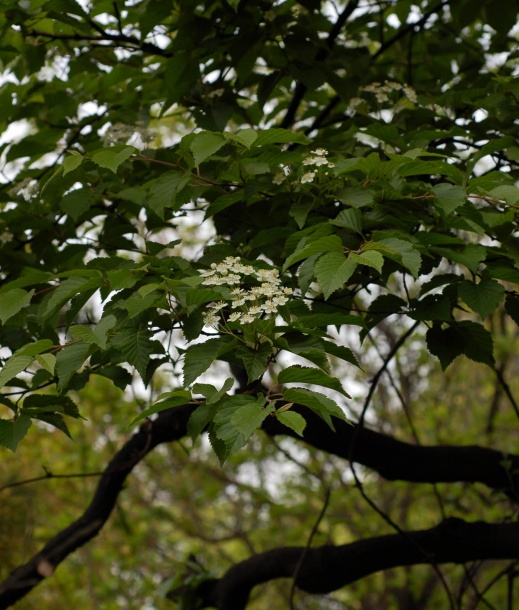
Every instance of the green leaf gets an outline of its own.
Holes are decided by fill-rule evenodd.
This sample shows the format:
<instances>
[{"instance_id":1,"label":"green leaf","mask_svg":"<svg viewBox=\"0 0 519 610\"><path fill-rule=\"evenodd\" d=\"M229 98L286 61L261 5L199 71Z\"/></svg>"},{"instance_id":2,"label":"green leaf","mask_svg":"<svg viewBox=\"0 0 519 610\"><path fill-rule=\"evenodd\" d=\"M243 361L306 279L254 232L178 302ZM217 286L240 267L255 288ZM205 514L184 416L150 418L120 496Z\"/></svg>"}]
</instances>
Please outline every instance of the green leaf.
<instances>
[{"instance_id":1,"label":"green leaf","mask_svg":"<svg viewBox=\"0 0 519 610\"><path fill-rule=\"evenodd\" d=\"M164 208L170 208L175 211L182 206L176 204L176 197L184 188L188 183L191 177L188 172L176 171L168 171L160 176L153 184L150 189L147 206L153 210L160 218L164 218Z\"/></svg>"},{"instance_id":2,"label":"green leaf","mask_svg":"<svg viewBox=\"0 0 519 610\"><path fill-rule=\"evenodd\" d=\"M190 144L190 149L193 155L195 166L199 165L208 158L215 153L226 144L226 138L221 134L209 132L202 132L195 134L195 135Z\"/></svg>"},{"instance_id":3,"label":"green leaf","mask_svg":"<svg viewBox=\"0 0 519 610\"><path fill-rule=\"evenodd\" d=\"M339 237L334 235L327 235L329 236L322 237L297 250L288 257L283 267L283 272L293 264L316 254L329 253L333 252L342 253L343 249L342 243Z\"/></svg>"},{"instance_id":4,"label":"green leaf","mask_svg":"<svg viewBox=\"0 0 519 610\"><path fill-rule=\"evenodd\" d=\"M319 258L314 267L315 276L320 285L327 300L333 292L343 287L355 271L357 264L353 259L347 258L340 252L331 252Z\"/></svg>"},{"instance_id":5,"label":"green leaf","mask_svg":"<svg viewBox=\"0 0 519 610\"><path fill-rule=\"evenodd\" d=\"M494 364L492 335L480 324L470 321L455 322L446 328L442 328L439 324L435 324L426 334L427 345L430 352L439 358L443 371L458 356L463 354L472 360L486 364L492 367Z\"/></svg>"},{"instance_id":6,"label":"green leaf","mask_svg":"<svg viewBox=\"0 0 519 610\"><path fill-rule=\"evenodd\" d=\"M295 432L301 437L306 426L306 422L303 417L299 413L292 411L288 410L286 411L276 411L275 414L277 419L284 425L291 429Z\"/></svg>"},{"instance_id":7,"label":"green leaf","mask_svg":"<svg viewBox=\"0 0 519 610\"><path fill-rule=\"evenodd\" d=\"M20 311L24 307L28 305L35 291L34 289L29 292L19 288L14 288L4 293L0 294L0 319L3 324L10 318Z\"/></svg>"},{"instance_id":8,"label":"green leaf","mask_svg":"<svg viewBox=\"0 0 519 610\"><path fill-rule=\"evenodd\" d=\"M377 242L389 248L389 251L383 251L386 256L400 263L409 270L414 278L418 277L419 272L421 265L421 258L420 254L409 242L396 238L386 238L380 240ZM364 247L367 248L368 244Z\"/></svg>"},{"instance_id":9,"label":"green leaf","mask_svg":"<svg viewBox=\"0 0 519 610\"><path fill-rule=\"evenodd\" d=\"M253 129L244 129L232 134L230 133L224 133L224 136L241 144L247 148L250 148L258 138L258 132Z\"/></svg>"},{"instance_id":10,"label":"green leaf","mask_svg":"<svg viewBox=\"0 0 519 610\"><path fill-rule=\"evenodd\" d=\"M100 277L87 279L89 278L79 277L71 277L63 281L53 292L46 304L42 305L43 309L41 313L42 319L45 321L55 313L68 301L78 294L87 290L91 290L100 285L101 281Z\"/></svg>"},{"instance_id":11,"label":"green leaf","mask_svg":"<svg viewBox=\"0 0 519 610\"><path fill-rule=\"evenodd\" d=\"M189 392L187 396L185 392L181 393L179 391L179 395L175 395L175 393L171 393L172 395L168 398L159 401L155 403L150 407L141 412L138 416L133 419L128 426L128 428L132 428L143 420L152 415L158 413L167 409L187 404L190 399Z\"/></svg>"},{"instance_id":12,"label":"green leaf","mask_svg":"<svg viewBox=\"0 0 519 610\"><path fill-rule=\"evenodd\" d=\"M0 444L13 452L15 451L19 443L26 435L31 425L31 420L27 415L21 414L18 418L12 421L0 420Z\"/></svg>"},{"instance_id":13,"label":"green leaf","mask_svg":"<svg viewBox=\"0 0 519 610\"><path fill-rule=\"evenodd\" d=\"M256 139L254 143L254 147L275 144L297 143L304 144L311 142L311 140L300 132L295 132L280 128L270 128L270 129L259 131Z\"/></svg>"},{"instance_id":14,"label":"green leaf","mask_svg":"<svg viewBox=\"0 0 519 610\"><path fill-rule=\"evenodd\" d=\"M246 347L241 348L236 352L238 358L242 361L247 373L249 383L259 378L266 372L269 358L272 354L272 346L268 343L262 343L258 349L253 349Z\"/></svg>"},{"instance_id":15,"label":"green leaf","mask_svg":"<svg viewBox=\"0 0 519 610\"><path fill-rule=\"evenodd\" d=\"M183 371L184 373L184 386L188 386L194 382L201 374L205 372L217 357L225 350L229 347L229 342L220 338L213 338L201 343L195 344L188 347L185 354Z\"/></svg>"},{"instance_id":16,"label":"green leaf","mask_svg":"<svg viewBox=\"0 0 519 610\"><path fill-rule=\"evenodd\" d=\"M83 342L71 345L65 347L58 352L56 358L56 374L59 380L58 385L58 390L61 391L65 389L75 372L82 366L89 354L90 345Z\"/></svg>"},{"instance_id":17,"label":"green leaf","mask_svg":"<svg viewBox=\"0 0 519 610\"><path fill-rule=\"evenodd\" d=\"M474 311L480 314L482 318L486 318L491 313L495 310L504 298L505 294L505 290L501 283L495 280L486 278L481 280L478 284L468 280L461 282L458 286L458 293L460 298Z\"/></svg>"},{"instance_id":18,"label":"green leaf","mask_svg":"<svg viewBox=\"0 0 519 610\"><path fill-rule=\"evenodd\" d=\"M498 200L504 200L507 204L514 205L519 201L519 190L516 186L508 185L501 185L489 191L489 195L494 198Z\"/></svg>"},{"instance_id":19,"label":"green leaf","mask_svg":"<svg viewBox=\"0 0 519 610\"><path fill-rule=\"evenodd\" d=\"M234 383L234 379L230 377L225 380L225 381L221 389L219 390L214 386L210 384L201 384L203 383L194 384L193 389L193 393L202 394L206 399L206 404L213 404L217 402L233 387Z\"/></svg>"},{"instance_id":20,"label":"green leaf","mask_svg":"<svg viewBox=\"0 0 519 610\"><path fill-rule=\"evenodd\" d=\"M119 350L128 363L136 368L143 380L145 378L147 366L150 359L150 355L158 350L157 342L152 342L150 333L144 326L139 328L125 329L117 333L112 339L112 343L117 350Z\"/></svg>"},{"instance_id":21,"label":"green leaf","mask_svg":"<svg viewBox=\"0 0 519 610\"><path fill-rule=\"evenodd\" d=\"M108 169L115 173L116 173L120 165L125 161L133 154L137 152L137 149L131 146L123 145L118 145L99 150L93 153L92 157L92 161L100 167Z\"/></svg>"},{"instance_id":22,"label":"green leaf","mask_svg":"<svg viewBox=\"0 0 519 610\"><path fill-rule=\"evenodd\" d=\"M349 208L341 211L334 220L330 221L334 225L349 229L359 234L362 234L362 218L360 210L356 208Z\"/></svg>"},{"instance_id":23,"label":"green leaf","mask_svg":"<svg viewBox=\"0 0 519 610\"><path fill-rule=\"evenodd\" d=\"M278 383L282 384L293 383L304 383L323 386L334 390L348 397L348 395L344 390L340 382L337 378L329 376L323 371L319 369L306 367L299 365L293 365L281 371L278 376Z\"/></svg>"},{"instance_id":24,"label":"green leaf","mask_svg":"<svg viewBox=\"0 0 519 610\"><path fill-rule=\"evenodd\" d=\"M53 342L48 339L43 339L26 345L21 348L17 350L13 356L35 356L40 354L52 348L53 348Z\"/></svg>"},{"instance_id":25,"label":"green leaf","mask_svg":"<svg viewBox=\"0 0 519 610\"><path fill-rule=\"evenodd\" d=\"M193 442L194 443L198 437L213 419L218 407L217 403L210 404L206 402L206 403L199 405L190 416L187 426L187 431ZM205 385L204 383L199 385Z\"/></svg>"},{"instance_id":26,"label":"green leaf","mask_svg":"<svg viewBox=\"0 0 519 610\"><path fill-rule=\"evenodd\" d=\"M14 355L10 358L9 358L3 367L0 371L0 388L4 386L12 379L29 366L33 360L33 356L25 355Z\"/></svg>"},{"instance_id":27,"label":"green leaf","mask_svg":"<svg viewBox=\"0 0 519 610\"><path fill-rule=\"evenodd\" d=\"M217 437L226 443L227 455L230 455L245 445L248 440L257 429L260 428L263 421L268 416L269 412L265 407L252 396L245 395L231 396L217 411L214 417L214 430Z\"/></svg>"},{"instance_id":28,"label":"green leaf","mask_svg":"<svg viewBox=\"0 0 519 610\"><path fill-rule=\"evenodd\" d=\"M83 155L71 155L66 157L63 161L63 176L80 166L83 160Z\"/></svg>"},{"instance_id":29,"label":"green leaf","mask_svg":"<svg viewBox=\"0 0 519 610\"><path fill-rule=\"evenodd\" d=\"M289 402L306 406L322 418L333 431L335 430L331 416L334 416L346 422L346 418L341 408L332 400L323 394L304 388L285 388L283 392L283 399Z\"/></svg>"},{"instance_id":30,"label":"green leaf","mask_svg":"<svg viewBox=\"0 0 519 610\"><path fill-rule=\"evenodd\" d=\"M452 185L448 183L439 183L432 188L436 198L435 202L437 207L443 211L447 215L449 214L459 207L465 204L467 197L465 190L461 187Z\"/></svg>"},{"instance_id":31,"label":"green leaf","mask_svg":"<svg viewBox=\"0 0 519 610\"><path fill-rule=\"evenodd\" d=\"M515 294L508 294L505 301L505 311L519 327L519 295Z\"/></svg>"},{"instance_id":32,"label":"green leaf","mask_svg":"<svg viewBox=\"0 0 519 610\"><path fill-rule=\"evenodd\" d=\"M36 356L35 360L46 370L54 376L56 360L55 354L46 353L48 354L40 354Z\"/></svg>"},{"instance_id":33,"label":"green leaf","mask_svg":"<svg viewBox=\"0 0 519 610\"><path fill-rule=\"evenodd\" d=\"M382 254L380 252L373 250L368 250L357 254L353 252L349 253L349 258L359 264L369 266L376 269L381 274L384 261Z\"/></svg>"}]
</instances>

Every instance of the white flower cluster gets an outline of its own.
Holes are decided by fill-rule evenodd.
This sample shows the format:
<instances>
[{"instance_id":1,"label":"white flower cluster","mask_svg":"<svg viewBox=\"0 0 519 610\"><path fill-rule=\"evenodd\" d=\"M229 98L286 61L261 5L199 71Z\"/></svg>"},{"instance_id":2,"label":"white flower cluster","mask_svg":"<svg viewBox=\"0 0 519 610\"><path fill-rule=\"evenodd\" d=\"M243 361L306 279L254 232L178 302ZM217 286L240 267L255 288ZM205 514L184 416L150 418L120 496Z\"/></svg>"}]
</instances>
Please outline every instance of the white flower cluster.
<instances>
[{"instance_id":1,"label":"white flower cluster","mask_svg":"<svg viewBox=\"0 0 519 610\"><path fill-rule=\"evenodd\" d=\"M395 82L386 81L382 84L377 82L373 83L364 87L362 90L369 93L373 93L378 103L382 104L390 100L389 95L394 91L400 91L413 103L417 103L417 95L414 89L406 85Z\"/></svg>"},{"instance_id":2,"label":"white flower cluster","mask_svg":"<svg viewBox=\"0 0 519 610\"><path fill-rule=\"evenodd\" d=\"M252 323L259 317L269 317L277 312L278 307L287 303L293 290L282 286L277 269L256 269L250 265L244 265L239 257L228 256L219 264L213 263L210 269L201 271L200 275L205 278L201 284L207 286L225 285L233 288L229 305L234 311L226 318L230 322L238 321L242 324ZM223 321L221 311L229 304L222 301L208 305L209 311L203 314L205 325L216 327ZM254 282L260 282L249 288L242 287Z\"/></svg>"},{"instance_id":3,"label":"white flower cluster","mask_svg":"<svg viewBox=\"0 0 519 610\"><path fill-rule=\"evenodd\" d=\"M308 166L314 166L318 168L322 166L326 166L327 168L331 168L335 167L334 163L328 161L326 157L328 154L328 150L321 148L312 151L311 155L303 160L303 165ZM305 172L301 178L301 184L312 182L314 178L317 173L317 170L310 170L312 171Z\"/></svg>"}]
</instances>

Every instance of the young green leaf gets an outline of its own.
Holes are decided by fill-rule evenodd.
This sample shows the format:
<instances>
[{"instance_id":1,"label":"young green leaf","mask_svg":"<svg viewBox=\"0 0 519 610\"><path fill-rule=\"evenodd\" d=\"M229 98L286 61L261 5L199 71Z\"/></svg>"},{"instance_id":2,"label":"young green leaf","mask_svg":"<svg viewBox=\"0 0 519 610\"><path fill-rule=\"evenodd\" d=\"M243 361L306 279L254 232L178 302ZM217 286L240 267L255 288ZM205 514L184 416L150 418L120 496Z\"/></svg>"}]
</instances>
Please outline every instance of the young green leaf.
<instances>
[{"instance_id":1,"label":"young green leaf","mask_svg":"<svg viewBox=\"0 0 519 610\"><path fill-rule=\"evenodd\" d=\"M319 369L306 367L299 365L293 365L281 371L278 376L278 383L282 384L293 383L305 383L323 386L334 390L348 397L349 396L344 390L340 382L337 378L328 375L323 371Z\"/></svg>"},{"instance_id":2,"label":"young green leaf","mask_svg":"<svg viewBox=\"0 0 519 610\"><path fill-rule=\"evenodd\" d=\"M15 288L0 294L0 321L4 324L10 318L20 311L24 307L28 305L34 293L34 289L28 292L20 288Z\"/></svg>"},{"instance_id":3,"label":"young green leaf","mask_svg":"<svg viewBox=\"0 0 519 610\"><path fill-rule=\"evenodd\" d=\"M315 264L314 268L315 276L320 285L326 300L330 297L332 293L344 286L354 272L357 266L357 262L350 258L346 258L342 252L331 252L320 257Z\"/></svg>"},{"instance_id":4,"label":"young green leaf","mask_svg":"<svg viewBox=\"0 0 519 610\"><path fill-rule=\"evenodd\" d=\"M306 422L304 418L299 413L292 411L288 410L286 411L276 411L275 414L277 419L284 425L291 429L295 432L301 437L306 426Z\"/></svg>"},{"instance_id":5,"label":"young green leaf","mask_svg":"<svg viewBox=\"0 0 519 610\"><path fill-rule=\"evenodd\" d=\"M483 319L495 310L505 297L505 290L502 284L492 279L484 278L477 284L468 280L461 282L458 286L458 293L460 298L474 311L480 314Z\"/></svg>"}]
</instances>

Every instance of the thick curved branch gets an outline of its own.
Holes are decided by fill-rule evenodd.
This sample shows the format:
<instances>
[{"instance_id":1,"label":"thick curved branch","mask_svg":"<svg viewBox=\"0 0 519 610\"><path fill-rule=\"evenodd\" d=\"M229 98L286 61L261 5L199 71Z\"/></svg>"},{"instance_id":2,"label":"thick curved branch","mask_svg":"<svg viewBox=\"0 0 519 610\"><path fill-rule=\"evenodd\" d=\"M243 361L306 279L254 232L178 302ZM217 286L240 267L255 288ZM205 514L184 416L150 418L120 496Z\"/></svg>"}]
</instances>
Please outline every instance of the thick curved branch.
<instances>
[{"instance_id":1,"label":"thick curved branch","mask_svg":"<svg viewBox=\"0 0 519 610\"><path fill-rule=\"evenodd\" d=\"M417 483L461 482L474 483L481 483L493 489L504 491L515 500L519 500L519 455L507 454L491 449L473 445L462 446L452 445L419 446L400 441L390 436L334 419L335 433L332 433L324 421L308 409L299 406L295 409L302 414L307 422L303 435L303 440L316 448L373 469L387 480L399 480ZM300 438L295 432L284 426L276 418L266 418L263 428L270 436L285 435Z\"/></svg>"},{"instance_id":2,"label":"thick curved branch","mask_svg":"<svg viewBox=\"0 0 519 610\"><path fill-rule=\"evenodd\" d=\"M310 593L322 594L334 591L375 572L396 567L433 563L462 563L478 560L519 559L519 523L493 524L482 522L469 523L459 519L452 518L444 521L437 526L428 530L406 532L405 536L395 534L376 537L340 546L326 546L309 549L302 547L286 547L271 550L232 566L222 578L204 582L197 593L203 598L204 607L215 607L221 610L241 610L245 608L252 588L259 584L279 578L296 577L296 587ZM296 568L303 552L305 557L296 574Z\"/></svg>"},{"instance_id":3,"label":"thick curved branch","mask_svg":"<svg viewBox=\"0 0 519 610\"><path fill-rule=\"evenodd\" d=\"M494 489L503 489L517 499L519 486L519 469L519 456L502 454L494 450L473 446L415 446L364 428L358 429L344 421L334 420L335 433L317 416L305 407L297 406L296 410L303 414L307 422L303 440L312 446L371 468L387 479L426 483L445 482L481 482ZM127 477L141 460L159 444L179 440L187 434L187 422L195 405L183 405L160 413L155 421L143 424L137 433L131 437L109 463L99 482L92 501L82 516L56 535L33 557L25 564L16 568L0 586L0 610L9 607L28 593L45 578L51 576L56 567L71 553L97 535L110 515ZM277 419L269 417L265 421L263 428L270 436L287 435L300 439L293 431L279 423Z\"/></svg>"},{"instance_id":4,"label":"thick curved branch","mask_svg":"<svg viewBox=\"0 0 519 610\"><path fill-rule=\"evenodd\" d=\"M159 444L179 439L186 435L187 422L193 409L193 405L184 405L177 408L162 412L154 422L146 422L125 444L115 455L108 465L98 484L94 497L82 516L56 535L34 556L26 563L15 569L4 582L0 583L0 609L8 608L22 598L44 579L51 576L57 566L71 553L97 535L111 514L126 479L136 465L153 449Z\"/></svg>"}]
</instances>

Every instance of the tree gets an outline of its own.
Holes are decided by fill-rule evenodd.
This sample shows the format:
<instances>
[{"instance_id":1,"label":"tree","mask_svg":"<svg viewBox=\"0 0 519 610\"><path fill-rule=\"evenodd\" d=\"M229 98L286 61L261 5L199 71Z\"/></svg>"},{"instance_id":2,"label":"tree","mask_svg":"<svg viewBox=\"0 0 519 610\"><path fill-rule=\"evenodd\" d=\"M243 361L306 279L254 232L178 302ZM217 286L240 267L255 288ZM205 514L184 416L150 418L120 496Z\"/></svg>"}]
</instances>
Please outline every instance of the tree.
<instances>
[{"instance_id":1,"label":"tree","mask_svg":"<svg viewBox=\"0 0 519 610\"><path fill-rule=\"evenodd\" d=\"M512 608L519 533L516 517L519 454L514 452L518 410L512 377L519 310L516 222L518 190L516 11L500 1L349 2L217 0L204 2L39 0L32 2L2 1L0 119L8 135L2 140L0 334L2 345L0 441L18 478L55 435L63 434L64 452L82 453L88 444L107 455L90 501L82 496L80 516L53 530L31 556L14 561L0 586L0 607L7 608L25 596L38 599L38 583L55 578L54 573L100 532L126 493L134 502L132 524L139 523L139 497L159 496L165 470L171 478L167 509L156 511L144 572L165 554L163 518L173 520L188 540L206 540L203 546L168 538L186 569L161 587L180 607L233 609L267 606L254 594L256 586L288 577L290 586L273 598L293 608L296 591L333 596L316 603L372 607L374 594L389 607L475 607L480 603ZM106 559L120 555L114 575L126 574L120 532ZM122 491L135 467L147 469L133 491ZM367 591L361 581L383 570L388 580ZM232 520L227 488L242 491ZM1 543L11 549L20 536L14 528ZM268 485L285 485L291 493L268 493ZM12 497L6 512L19 510L22 496ZM194 511L209 528L189 521ZM301 597L301 604L312 608L313 597ZM84 441L68 442L71 431Z\"/></svg>"}]
</instances>

